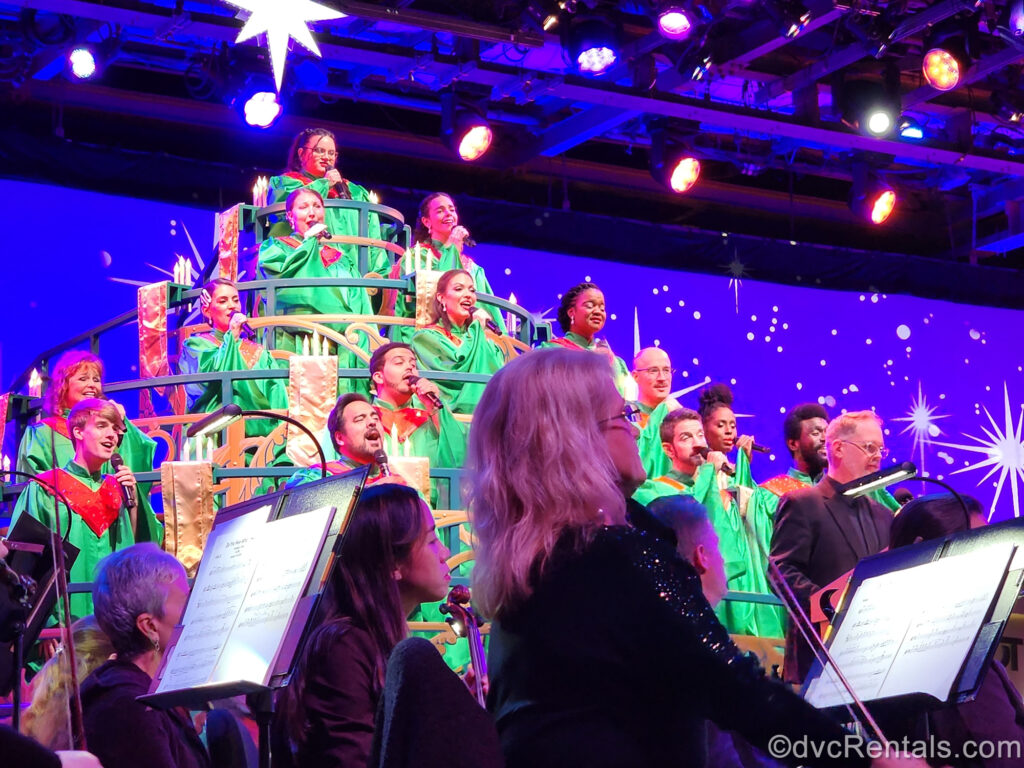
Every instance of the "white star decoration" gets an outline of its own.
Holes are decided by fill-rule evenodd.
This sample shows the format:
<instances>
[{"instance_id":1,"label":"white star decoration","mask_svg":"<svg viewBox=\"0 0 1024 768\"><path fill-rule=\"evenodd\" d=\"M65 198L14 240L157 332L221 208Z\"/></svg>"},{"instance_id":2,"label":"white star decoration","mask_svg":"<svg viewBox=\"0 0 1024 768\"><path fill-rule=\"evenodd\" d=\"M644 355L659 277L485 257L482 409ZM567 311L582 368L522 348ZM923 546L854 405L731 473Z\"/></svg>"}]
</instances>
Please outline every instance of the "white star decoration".
<instances>
[{"instance_id":1,"label":"white star decoration","mask_svg":"<svg viewBox=\"0 0 1024 768\"><path fill-rule=\"evenodd\" d=\"M1020 518L1020 502L1018 480L1024 482L1024 440L1022 440L1022 428L1024 428L1024 412L1019 416L1015 428L1006 384L1004 381L1004 425L1001 430L987 408L983 408L992 428L980 427L988 439L986 440L969 435L965 436L981 445L966 445L935 442L935 444L982 454L987 458L955 471L960 472L991 467L985 476L978 481L979 485L998 471L999 475L990 514L990 518L998 502L1006 480L1009 476L1014 516Z\"/></svg>"},{"instance_id":2,"label":"white star decoration","mask_svg":"<svg viewBox=\"0 0 1024 768\"><path fill-rule=\"evenodd\" d=\"M311 22L343 18L346 14L308 0L224 0L229 4L249 12L249 16L236 39L236 44L266 33L277 90L281 88L289 41L293 39L319 58L320 51L307 25Z\"/></svg>"},{"instance_id":3,"label":"white star decoration","mask_svg":"<svg viewBox=\"0 0 1024 768\"><path fill-rule=\"evenodd\" d=\"M893 421L910 422L899 434L913 432L913 451L920 449L920 467L923 473L925 457L924 449L926 444L931 443L932 439L940 435L941 431L934 422L939 419L948 418L948 415L935 415L936 407L928 404L919 381L917 397L912 400L911 408L905 417L894 418Z\"/></svg>"}]
</instances>

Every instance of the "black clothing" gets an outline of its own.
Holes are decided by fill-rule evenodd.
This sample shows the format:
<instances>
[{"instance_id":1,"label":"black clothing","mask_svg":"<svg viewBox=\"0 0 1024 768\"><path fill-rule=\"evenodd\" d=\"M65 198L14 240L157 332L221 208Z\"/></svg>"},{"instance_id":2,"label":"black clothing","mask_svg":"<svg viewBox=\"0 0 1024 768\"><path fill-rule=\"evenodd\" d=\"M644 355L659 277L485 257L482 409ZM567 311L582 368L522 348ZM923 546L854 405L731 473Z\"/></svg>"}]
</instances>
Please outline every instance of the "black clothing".
<instances>
[{"instance_id":1,"label":"black clothing","mask_svg":"<svg viewBox=\"0 0 1024 768\"><path fill-rule=\"evenodd\" d=\"M865 496L854 498L844 497L837 492L839 485L826 475L816 486L794 491L783 496L776 512L771 548L772 557L808 615L811 595L856 566L860 559L876 554L888 546L892 512ZM814 659L813 653L792 625L786 637L784 676L788 682L801 683L809 671Z\"/></svg>"},{"instance_id":2,"label":"black clothing","mask_svg":"<svg viewBox=\"0 0 1024 768\"><path fill-rule=\"evenodd\" d=\"M81 691L87 749L96 756L105 768L211 768L211 762L187 712L178 708L168 710L152 709L135 698L148 693L152 678L132 662L114 659L106 662L91 673L82 684Z\"/></svg>"},{"instance_id":3,"label":"black clothing","mask_svg":"<svg viewBox=\"0 0 1024 768\"><path fill-rule=\"evenodd\" d=\"M756 746L765 748L771 735L782 734L825 741L843 738L842 728L779 684L768 680L753 657L740 654L705 599L697 573L669 545L644 532L625 527L600 528L590 542L575 548L572 535L563 536L541 574L533 580L534 592L521 603L506 610L492 625L489 658L491 688L488 703L495 716L508 768L545 768L577 764L589 768L646 768L650 766L702 766L705 759L705 718L738 732ZM867 760L850 760L843 765L867 765Z\"/></svg>"},{"instance_id":4,"label":"black clothing","mask_svg":"<svg viewBox=\"0 0 1024 768\"><path fill-rule=\"evenodd\" d=\"M29 737L22 735L5 725L0 725L0 764L20 768L61 768L60 758L53 752L45 748Z\"/></svg>"}]
</instances>

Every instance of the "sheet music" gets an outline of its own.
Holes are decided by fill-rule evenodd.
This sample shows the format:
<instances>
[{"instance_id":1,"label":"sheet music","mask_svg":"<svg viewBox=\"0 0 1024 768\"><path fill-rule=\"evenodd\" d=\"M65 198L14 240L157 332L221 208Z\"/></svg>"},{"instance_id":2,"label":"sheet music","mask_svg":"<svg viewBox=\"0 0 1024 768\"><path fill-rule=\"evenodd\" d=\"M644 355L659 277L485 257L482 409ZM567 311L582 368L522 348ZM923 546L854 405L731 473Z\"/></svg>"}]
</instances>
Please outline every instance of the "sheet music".
<instances>
[{"instance_id":1,"label":"sheet music","mask_svg":"<svg viewBox=\"0 0 1024 768\"><path fill-rule=\"evenodd\" d=\"M1000 585L1014 547L1008 543L866 579L857 590L829 650L859 699L867 700L912 693L926 693L945 701ZM829 664L820 676L809 685L806 699L818 708L841 705L852 701Z\"/></svg>"},{"instance_id":2,"label":"sheet music","mask_svg":"<svg viewBox=\"0 0 1024 768\"><path fill-rule=\"evenodd\" d=\"M155 693L173 691L212 683L245 680L261 683L273 662L295 605L306 585L315 560L321 549L334 508L328 507L267 522L272 506L265 506L215 527L210 539L182 621L184 627L172 649Z\"/></svg>"}]
</instances>

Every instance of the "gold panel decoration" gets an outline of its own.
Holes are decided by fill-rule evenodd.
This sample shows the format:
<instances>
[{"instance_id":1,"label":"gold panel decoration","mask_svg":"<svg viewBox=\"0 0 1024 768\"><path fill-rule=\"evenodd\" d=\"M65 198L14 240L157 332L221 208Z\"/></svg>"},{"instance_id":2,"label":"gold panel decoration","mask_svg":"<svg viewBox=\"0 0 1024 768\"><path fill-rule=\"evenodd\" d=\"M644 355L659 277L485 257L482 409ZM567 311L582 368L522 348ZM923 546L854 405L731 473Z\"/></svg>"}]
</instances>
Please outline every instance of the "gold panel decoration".
<instances>
[{"instance_id":1,"label":"gold panel decoration","mask_svg":"<svg viewBox=\"0 0 1024 768\"><path fill-rule=\"evenodd\" d=\"M140 378L151 378L170 374L167 343L167 305L168 283L165 281L140 287L138 291L139 371Z\"/></svg>"},{"instance_id":2,"label":"gold panel decoration","mask_svg":"<svg viewBox=\"0 0 1024 768\"><path fill-rule=\"evenodd\" d=\"M314 434L319 434L326 427L327 419L337 400L338 376L338 356L293 355L289 358L288 415L304 424ZM308 436L292 424L286 428L286 455L298 466L309 466L320 463L317 450Z\"/></svg>"},{"instance_id":3,"label":"gold panel decoration","mask_svg":"<svg viewBox=\"0 0 1024 768\"><path fill-rule=\"evenodd\" d=\"M416 285L416 312L415 319L417 328L422 328L433 323L431 309L434 303L438 281L443 273L435 270L421 270L416 273L415 281Z\"/></svg>"},{"instance_id":4,"label":"gold panel decoration","mask_svg":"<svg viewBox=\"0 0 1024 768\"><path fill-rule=\"evenodd\" d=\"M402 477L408 485L416 490L426 499L430 500L430 467L428 458L402 455L394 452L389 452L388 457L389 466L394 473ZM389 448L390 443L386 442Z\"/></svg>"},{"instance_id":5,"label":"gold panel decoration","mask_svg":"<svg viewBox=\"0 0 1024 768\"><path fill-rule=\"evenodd\" d=\"M215 514L214 507L212 463L204 461L165 461L161 466L161 482L165 528L164 549L175 556L182 564L190 577L194 576L203 553L208 534L212 527Z\"/></svg>"},{"instance_id":6,"label":"gold panel decoration","mask_svg":"<svg viewBox=\"0 0 1024 768\"><path fill-rule=\"evenodd\" d=\"M215 221L215 240L217 244L219 272L219 276L233 281L237 281L239 257L239 213L240 205L236 205L226 211L217 214Z\"/></svg>"}]
</instances>

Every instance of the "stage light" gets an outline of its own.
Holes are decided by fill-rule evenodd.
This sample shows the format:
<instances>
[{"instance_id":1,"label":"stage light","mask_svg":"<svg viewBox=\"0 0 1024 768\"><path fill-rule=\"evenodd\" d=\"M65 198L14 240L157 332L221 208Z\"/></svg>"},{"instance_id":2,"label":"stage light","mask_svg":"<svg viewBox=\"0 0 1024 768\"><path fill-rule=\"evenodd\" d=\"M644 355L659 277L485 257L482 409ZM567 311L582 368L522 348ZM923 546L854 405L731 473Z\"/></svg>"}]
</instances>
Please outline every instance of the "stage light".
<instances>
[{"instance_id":1,"label":"stage light","mask_svg":"<svg viewBox=\"0 0 1024 768\"><path fill-rule=\"evenodd\" d=\"M934 48L926 52L922 60L922 71L928 84L940 91L947 91L953 89L959 84L962 72L961 71L960 62L950 51L943 48Z\"/></svg>"},{"instance_id":2,"label":"stage light","mask_svg":"<svg viewBox=\"0 0 1024 768\"><path fill-rule=\"evenodd\" d=\"M681 194L693 188L699 179L701 171L701 164L684 139L670 127L659 121L651 124L650 172L657 181L676 193Z\"/></svg>"},{"instance_id":3,"label":"stage light","mask_svg":"<svg viewBox=\"0 0 1024 768\"><path fill-rule=\"evenodd\" d=\"M763 7L774 22L781 35L791 39L799 35L806 27L812 17L811 12L798 0L768 0Z\"/></svg>"},{"instance_id":4,"label":"stage light","mask_svg":"<svg viewBox=\"0 0 1024 768\"><path fill-rule=\"evenodd\" d=\"M611 69L618 59L620 48L620 35L618 27L607 16L575 16L570 18L569 23L562 25L563 33L563 44L572 64L580 73L597 77Z\"/></svg>"},{"instance_id":5,"label":"stage light","mask_svg":"<svg viewBox=\"0 0 1024 768\"><path fill-rule=\"evenodd\" d=\"M859 217L867 220L876 225L884 223L893 213L897 200L895 190L889 185L882 181L873 173L868 170L865 164L859 163L854 167L853 182L850 195L849 206L852 212Z\"/></svg>"},{"instance_id":6,"label":"stage light","mask_svg":"<svg viewBox=\"0 0 1024 768\"><path fill-rule=\"evenodd\" d=\"M899 127L900 138L912 140L920 140L924 138L924 130L919 121L911 117L904 116L901 119Z\"/></svg>"},{"instance_id":7,"label":"stage light","mask_svg":"<svg viewBox=\"0 0 1024 768\"><path fill-rule=\"evenodd\" d=\"M696 24L690 12L683 6L677 3L669 3L662 6L657 12L657 24L660 34L667 39L676 40L686 39Z\"/></svg>"},{"instance_id":8,"label":"stage light","mask_svg":"<svg viewBox=\"0 0 1024 768\"><path fill-rule=\"evenodd\" d=\"M268 128L279 118L284 110L278 101L276 92L261 91L253 94L245 102L243 108L245 120L249 125L260 128Z\"/></svg>"},{"instance_id":9,"label":"stage light","mask_svg":"<svg viewBox=\"0 0 1024 768\"><path fill-rule=\"evenodd\" d=\"M1024 99L1018 91L1015 90L1011 91L993 91L990 98L995 114L1004 120L1013 123L1020 123L1024 117Z\"/></svg>"},{"instance_id":10,"label":"stage light","mask_svg":"<svg viewBox=\"0 0 1024 768\"><path fill-rule=\"evenodd\" d=\"M81 80L89 79L96 75L98 71L97 54L91 47L79 45L72 48L68 55L68 63L71 75L76 79Z\"/></svg>"},{"instance_id":11,"label":"stage light","mask_svg":"<svg viewBox=\"0 0 1024 768\"><path fill-rule=\"evenodd\" d=\"M442 140L462 161L471 162L479 159L491 149L495 136L491 126L475 105L463 100L459 100L453 93L446 93L441 96L442 110Z\"/></svg>"},{"instance_id":12,"label":"stage light","mask_svg":"<svg viewBox=\"0 0 1024 768\"><path fill-rule=\"evenodd\" d=\"M892 132L900 116L900 102L898 96L892 94L886 86L879 82L861 80L844 82L838 90L838 104L844 124L873 136L885 136Z\"/></svg>"}]
</instances>

